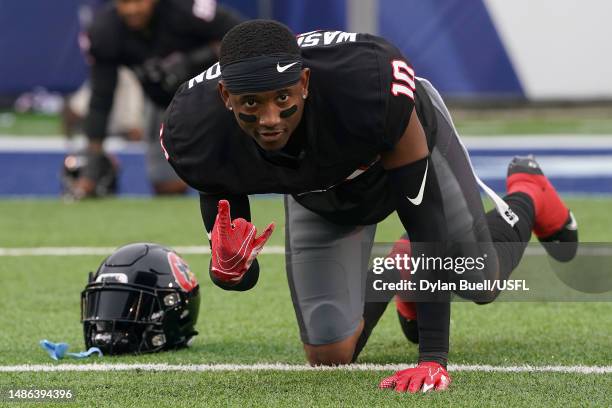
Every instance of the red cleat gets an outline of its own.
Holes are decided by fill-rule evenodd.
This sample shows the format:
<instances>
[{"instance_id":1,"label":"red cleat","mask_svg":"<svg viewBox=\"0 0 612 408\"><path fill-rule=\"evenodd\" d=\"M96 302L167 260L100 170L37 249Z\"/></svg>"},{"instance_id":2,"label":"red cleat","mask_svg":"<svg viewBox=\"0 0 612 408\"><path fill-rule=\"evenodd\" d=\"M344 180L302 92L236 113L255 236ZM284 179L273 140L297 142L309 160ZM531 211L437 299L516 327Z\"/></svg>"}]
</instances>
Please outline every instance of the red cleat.
<instances>
[{"instance_id":1,"label":"red cleat","mask_svg":"<svg viewBox=\"0 0 612 408\"><path fill-rule=\"evenodd\" d=\"M533 156L529 155L525 157L515 157L510 163L508 167L507 188L508 194L519 192L529 195L533 202L535 210L535 217L533 231L549 255L559 261L566 262L574 258L578 245L577 224L573 215L565 205L555 189L544 174Z\"/></svg>"}]
</instances>

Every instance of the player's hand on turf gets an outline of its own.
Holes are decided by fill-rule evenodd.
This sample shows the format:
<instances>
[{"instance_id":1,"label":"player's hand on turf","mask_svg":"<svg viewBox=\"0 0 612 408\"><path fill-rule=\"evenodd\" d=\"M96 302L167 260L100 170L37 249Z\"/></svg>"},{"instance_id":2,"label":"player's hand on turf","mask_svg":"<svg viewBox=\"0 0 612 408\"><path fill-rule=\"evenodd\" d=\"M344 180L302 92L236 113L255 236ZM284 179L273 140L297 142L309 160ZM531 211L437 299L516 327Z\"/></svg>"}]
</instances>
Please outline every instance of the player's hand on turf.
<instances>
[{"instance_id":1,"label":"player's hand on turf","mask_svg":"<svg viewBox=\"0 0 612 408\"><path fill-rule=\"evenodd\" d=\"M232 221L230 213L230 206L228 200L220 200L218 204L218 211L211 238L212 242L212 274L222 282L231 283L237 283L241 281L244 275L271 235L274 229L274 223L269 224L258 238L256 227L251 223L242 218L238 218Z\"/></svg>"},{"instance_id":2,"label":"player's hand on turf","mask_svg":"<svg viewBox=\"0 0 612 408\"><path fill-rule=\"evenodd\" d=\"M433 390L442 390L447 389L451 381L449 374L443 366L435 362L422 362L416 367L398 371L391 376L382 380L379 385L380 389L392 388L399 392L406 392L415 393L419 391L426 392Z\"/></svg>"},{"instance_id":3,"label":"player's hand on turf","mask_svg":"<svg viewBox=\"0 0 612 408\"><path fill-rule=\"evenodd\" d=\"M64 187L64 197L70 200L78 200L89 197L103 197L116 192L116 182L118 174L118 165L115 159L103 152L93 151L88 151L68 155L65 160L63 169L62 180ZM71 168L68 164L70 158L74 164Z\"/></svg>"}]
</instances>

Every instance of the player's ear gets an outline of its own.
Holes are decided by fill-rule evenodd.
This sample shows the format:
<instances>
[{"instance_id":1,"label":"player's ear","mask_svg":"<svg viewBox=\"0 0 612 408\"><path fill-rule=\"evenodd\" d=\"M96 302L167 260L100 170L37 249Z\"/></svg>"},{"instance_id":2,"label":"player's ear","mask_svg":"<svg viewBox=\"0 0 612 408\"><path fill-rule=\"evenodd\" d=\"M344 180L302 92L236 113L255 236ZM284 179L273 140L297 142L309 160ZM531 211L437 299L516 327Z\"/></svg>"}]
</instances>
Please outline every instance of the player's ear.
<instances>
[{"instance_id":1,"label":"player's ear","mask_svg":"<svg viewBox=\"0 0 612 408\"><path fill-rule=\"evenodd\" d=\"M230 97L229 92L225 86L224 82L221 79L218 83L218 90L223 102L227 109L232 110L231 108L231 104L229 100Z\"/></svg>"},{"instance_id":2,"label":"player's ear","mask_svg":"<svg viewBox=\"0 0 612 408\"><path fill-rule=\"evenodd\" d=\"M310 74L310 69L308 68L303 68L300 77L300 82L302 90L304 96L305 98L308 94L308 89Z\"/></svg>"}]
</instances>

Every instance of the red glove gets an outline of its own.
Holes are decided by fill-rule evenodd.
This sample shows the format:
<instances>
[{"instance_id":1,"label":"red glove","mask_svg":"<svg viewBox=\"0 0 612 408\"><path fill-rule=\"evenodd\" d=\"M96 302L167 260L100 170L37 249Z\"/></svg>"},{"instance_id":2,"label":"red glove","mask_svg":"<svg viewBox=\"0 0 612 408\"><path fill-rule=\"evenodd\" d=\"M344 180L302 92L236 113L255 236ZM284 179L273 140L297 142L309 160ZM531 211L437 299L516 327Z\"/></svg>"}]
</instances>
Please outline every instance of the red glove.
<instances>
[{"instance_id":1,"label":"red glove","mask_svg":"<svg viewBox=\"0 0 612 408\"><path fill-rule=\"evenodd\" d=\"M389 388L393 388L399 392L406 392L415 393L420 390L427 392L433 389L438 390L442 390L447 389L451 382L451 378L445 368L441 365L435 362L422 362L416 367L398 371L393 375L382 380L379 385L380 389Z\"/></svg>"},{"instance_id":2,"label":"red glove","mask_svg":"<svg viewBox=\"0 0 612 408\"><path fill-rule=\"evenodd\" d=\"M257 231L254 225L242 218L235 219L232 223L230 213L230 206L228 200L220 200L218 204L218 212L212 234L212 274L222 282L239 283L246 272L271 235L274 229L274 223L269 224L260 237L256 237Z\"/></svg>"}]
</instances>

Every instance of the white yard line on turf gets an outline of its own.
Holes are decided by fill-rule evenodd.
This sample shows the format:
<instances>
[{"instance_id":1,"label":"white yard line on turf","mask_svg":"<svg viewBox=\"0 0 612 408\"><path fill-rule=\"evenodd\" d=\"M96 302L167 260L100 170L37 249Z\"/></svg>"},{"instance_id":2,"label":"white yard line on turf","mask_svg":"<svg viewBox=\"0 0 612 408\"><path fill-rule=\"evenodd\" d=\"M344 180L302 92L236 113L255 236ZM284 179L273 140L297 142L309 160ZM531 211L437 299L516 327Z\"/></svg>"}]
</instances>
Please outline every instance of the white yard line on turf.
<instances>
[{"instance_id":1,"label":"white yard line on turf","mask_svg":"<svg viewBox=\"0 0 612 408\"><path fill-rule=\"evenodd\" d=\"M575 150L606 148L612 148L612 135L572 134L552 134L546 135L530 134L510 135L478 136L461 135L461 138L469 150L484 149L555 149L577 149ZM30 136L0 135L0 152L64 152L68 150L76 151L86 146L86 138L80 135L69 141L60 136ZM110 136L105 139L105 150L115 152L132 153L144 153L144 142L127 142L120 137Z\"/></svg>"},{"instance_id":2,"label":"white yard line on turf","mask_svg":"<svg viewBox=\"0 0 612 408\"><path fill-rule=\"evenodd\" d=\"M358 364L330 367L312 367L307 365L287 364L268 364L264 363L254 364L191 364L187 365L157 364L93 364L51 364L29 365L0 366L0 372L74 372L97 371L126 371L133 370L170 372L171 371L202 372L225 371L332 371L395 371L407 368L409 365L391 364ZM586 374L612 374L612 366L531 366L527 365L515 366L469 365L449 365L449 371L490 372L516 373L548 372Z\"/></svg>"},{"instance_id":3,"label":"white yard line on turf","mask_svg":"<svg viewBox=\"0 0 612 408\"><path fill-rule=\"evenodd\" d=\"M0 247L0 257L44 256L72 256L101 255L105 256L110 254L118 248L112 247L18 247L12 248L4 247ZM602 246L585 246L580 249L580 254L591 256L608 256L612 255L612 247ZM172 248L182 255L205 254L210 254L210 250L208 246L177 246ZM280 255L285 254L285 250L284 246L270 246L263 248L262 254L275 255ZM538 247L528 247L525 252L525 256L542 256L546 254L545 249Z\"/></svg>"}]
</instances>

